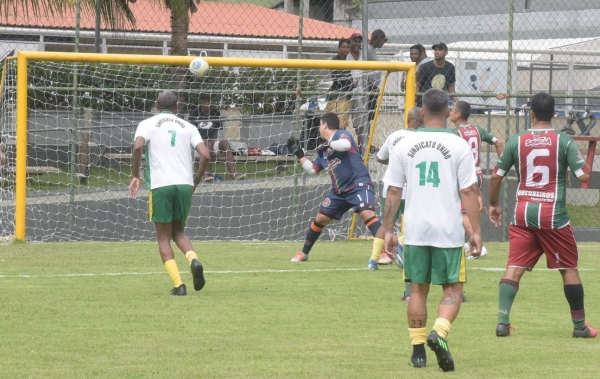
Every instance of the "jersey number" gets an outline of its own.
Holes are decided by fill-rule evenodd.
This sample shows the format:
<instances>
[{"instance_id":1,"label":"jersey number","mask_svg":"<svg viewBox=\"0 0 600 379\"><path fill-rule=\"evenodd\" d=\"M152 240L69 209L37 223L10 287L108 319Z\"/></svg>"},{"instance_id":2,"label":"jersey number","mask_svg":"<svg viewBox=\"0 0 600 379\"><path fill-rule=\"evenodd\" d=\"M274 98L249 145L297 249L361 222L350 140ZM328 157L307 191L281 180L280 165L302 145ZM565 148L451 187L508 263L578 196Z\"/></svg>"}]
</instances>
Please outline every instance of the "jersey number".
<instances>
[{"instance_id":1,"label":"jersey number","mask_svg":"<svg viewBox=\"0 0 600 379\"><path fill-rule=\"evenodd\" d=\"M428 183L432 183L433 187L438 187L440 182L438 171L438 162L436 161L430 162L428 169L427 166L428 162L424 161L414 166L419 169L419 185L424 186Z\"/></svg>"},{"instance_id":2,"label":"jersey number","mask_svg":"<svg viewBox=\"0 0 600 379\"><path fill-rule=\"evenodd\" d=\"M535 149L530 152L527 156L526 161L526 187L543 187L549 183L550 170L548 166L538 166L534 165L534 159L537 157L545 157L550 156L550 151L547 149ZM538 174L542 176L539 181L534 181L534 174Z\"/></svg>"},{"instance_id":3,"label":"jersey number","mask_svg":"<svg viewBox=\"0 0 600 379\"><path fill-rule=\"evenodd\" d=\"M176 131L174 130L170 130L168 131L171 135L171 143L170 143L173 148L175 146L176 138Z\"/></svg>"},{"instance_id":4,"label":"jersey number","mask_svg":"<svg viewBox=\"0 0 600 379\"><path fill-rule=\"evenodd\" d=\"M467 142L471 148L476 165L479 161L479 139L476 137L471 137Z\"/></svg>"}]
</instances>

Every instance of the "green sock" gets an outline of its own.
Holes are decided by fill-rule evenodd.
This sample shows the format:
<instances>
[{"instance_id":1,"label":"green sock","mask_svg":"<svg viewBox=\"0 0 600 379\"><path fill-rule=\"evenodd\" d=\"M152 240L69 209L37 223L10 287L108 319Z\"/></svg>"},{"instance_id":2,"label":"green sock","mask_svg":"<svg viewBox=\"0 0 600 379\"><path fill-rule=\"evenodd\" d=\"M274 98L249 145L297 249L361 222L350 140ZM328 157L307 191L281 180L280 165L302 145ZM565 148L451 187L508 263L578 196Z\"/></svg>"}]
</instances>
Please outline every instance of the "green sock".
<instances>
[{"instance_id":1,"label":"green sock","mask_svg":"<svg viewBox=\"0 0 600 379\"><path fill-rule=\"evenodd\" d=\"M499 287L499 294L498 317L498 323L509 325L510 323L510 311L519 287L519 283L508 279L501 279Z\"/></svg>"}]
</instances>

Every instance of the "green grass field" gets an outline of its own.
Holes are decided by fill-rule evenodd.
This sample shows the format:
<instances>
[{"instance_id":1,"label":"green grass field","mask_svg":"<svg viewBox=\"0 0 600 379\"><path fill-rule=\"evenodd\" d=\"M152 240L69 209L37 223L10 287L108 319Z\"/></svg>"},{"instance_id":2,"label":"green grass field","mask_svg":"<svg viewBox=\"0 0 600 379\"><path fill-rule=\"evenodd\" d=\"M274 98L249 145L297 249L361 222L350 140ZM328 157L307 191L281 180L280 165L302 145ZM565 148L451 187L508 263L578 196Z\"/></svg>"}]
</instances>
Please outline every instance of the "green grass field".
<instances>
[{"instance_id":1,"label":"green grass field","mask_svg":"<svg viewBox=\"0 0 600 379\"><path fill-rule=\"evenodd\" d=\"M511 320L516 329L512 338L495 338L497 287L505 263L507 244L489 243L487 259L468 260L468 283L465 289L469 302L464 304L448 340L456 365L456 372L444 374L438 369L434 354L428 350L428 367L417 371L407 365L411 353L406 324L406 303L399 301L403 288L398 268L389 266L375 272L365 269L372 244L365 242L319 242L312 251L310 262L295 264L288 262L301 243L196 242L195 246L205 266L207 285L201 292L194 292L184 256L176 255L189 296L175 297L167 295L172 285L160 261L155 243L80 243L0 245L0 282L2 327L0 331L0 378L379 378L436 378L440 376L462 378L598 378L596 361L600 353L600 340L575 340L571 337L572 325L559 274L541 268L525 276L514 306ZM588 321L600 326L599 244L581 244L580 272L585 286ZM428 328L433 324L441 291L436 286L431 293Z\"/></svg>"}]
</instances>

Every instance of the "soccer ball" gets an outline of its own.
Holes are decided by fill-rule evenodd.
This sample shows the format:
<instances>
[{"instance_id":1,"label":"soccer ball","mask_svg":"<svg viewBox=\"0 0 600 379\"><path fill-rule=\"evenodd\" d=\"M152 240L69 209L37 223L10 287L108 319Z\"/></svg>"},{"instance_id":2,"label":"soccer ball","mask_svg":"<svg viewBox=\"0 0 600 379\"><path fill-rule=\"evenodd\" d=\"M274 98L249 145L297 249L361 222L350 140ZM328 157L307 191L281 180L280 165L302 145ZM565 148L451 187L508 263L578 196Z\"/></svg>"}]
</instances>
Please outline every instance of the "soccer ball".
<instances>
[{"instance_id":1,"label":"soccer ball","mask_svg":"<svg viewBox=\"0 0 600 379\"><path fill-rule=\"evenodd\" d=\"M206 75L210 67L209 65L204 59L200 58L196 58L189 64L189 69L192 74L197 77L202 77Z\"/></svg>"}]
</instances>

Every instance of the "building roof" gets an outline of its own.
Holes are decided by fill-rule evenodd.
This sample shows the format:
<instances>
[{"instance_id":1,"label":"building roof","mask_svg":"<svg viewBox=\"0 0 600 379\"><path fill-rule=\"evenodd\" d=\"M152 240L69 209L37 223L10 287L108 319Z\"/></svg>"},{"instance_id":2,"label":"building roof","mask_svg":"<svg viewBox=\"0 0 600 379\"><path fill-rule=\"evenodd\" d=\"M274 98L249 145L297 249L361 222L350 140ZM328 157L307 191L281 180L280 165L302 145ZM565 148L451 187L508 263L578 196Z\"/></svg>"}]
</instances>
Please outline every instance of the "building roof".
<instances>
[{"instance_id":1,"label":"building roof","mask_svg":"<svg viewBox=\"0 0 600 379\"><path fill-rule=\"evenodd\" d=\"M294 15L252 4L244 3L210 2L202 2L198 4L198 11L190 16L189 34L249 37L276 38L298 38L298 31L299 17ZM170 13L161 3L153 0L139 0L135 3L130 5L136 20L136 28L127 27L122 30L128 31L149 32L170 32ZM0 26L17 26L21 27L71 29L75 29L75 10L70 10L60 17L45 16L35 17L31 15L27 21L19 17L0 18ZM357 30L338 25L312 19L304 17L303 38L308 39L330 39L335 40L348 37ZM80 29L94 30L95 18L93 14L83 12L81 16Z\"/></svg>"}]
</instances>

